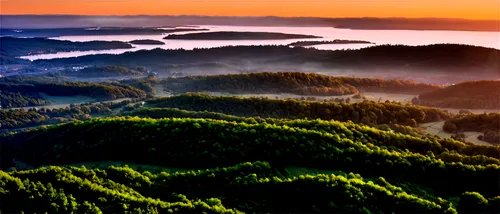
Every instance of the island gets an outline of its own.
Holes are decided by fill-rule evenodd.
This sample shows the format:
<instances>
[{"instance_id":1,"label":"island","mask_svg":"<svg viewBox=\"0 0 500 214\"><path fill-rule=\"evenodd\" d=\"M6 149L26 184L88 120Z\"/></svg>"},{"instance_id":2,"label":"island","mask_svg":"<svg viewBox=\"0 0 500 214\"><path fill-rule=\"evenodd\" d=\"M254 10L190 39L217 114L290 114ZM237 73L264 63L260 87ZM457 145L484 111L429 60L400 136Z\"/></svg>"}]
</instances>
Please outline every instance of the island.
<instances>
[{"instance_id":1,"label":"island","mask_svg":"<svg viewBox=\"0 0 500 214\"><path fill-rule=\"evenodd\" d=\"M130 44L145 45L164 45L165 43L161 41L156 40L144 39L142 40L135 40L129 41Z\"/></svg>"},{"instance_id":2,"label":"island","mask_svg":"<svg viewBox=\"0 0 500 214\"><path fill-rule=\"evenodd\" d=\"M129 49L134 47L128 43L117 41L98 41L80 42L76 42L61 40L56 40L44 38L26 38L4 37L0 37L1 51L0 55L16 57L31 55L54 53L59 52L82 51L98 50L117 49Z\"/></svg>"},{"instance_id":3,"label":"island","mask_svg":"<svg viewBox=\"0 0 500 214\"><path fill-rule=\"evenodd\" d=\"M316 36L311 35L291 34L280 33L266 32L240 32L224 31L219 32L212 32L196 33L192 33L180 35L169 35L164 38L165 39L191 40L273 40L294 39L319 38L323 38Z\"/></svg>"},{"instance_id":4,"label":"island","mask_svg":"<svg viewBox=\"0 0 500 214\"><path fill-rule=\"evenodd\" d=\"M299 47L304 47L317 45L330 44L376 44L368 41L356 40L343 40L335 39L337 40L325 41L300 41L288 44L288 46Z\"/></svg>"}]
</instances>

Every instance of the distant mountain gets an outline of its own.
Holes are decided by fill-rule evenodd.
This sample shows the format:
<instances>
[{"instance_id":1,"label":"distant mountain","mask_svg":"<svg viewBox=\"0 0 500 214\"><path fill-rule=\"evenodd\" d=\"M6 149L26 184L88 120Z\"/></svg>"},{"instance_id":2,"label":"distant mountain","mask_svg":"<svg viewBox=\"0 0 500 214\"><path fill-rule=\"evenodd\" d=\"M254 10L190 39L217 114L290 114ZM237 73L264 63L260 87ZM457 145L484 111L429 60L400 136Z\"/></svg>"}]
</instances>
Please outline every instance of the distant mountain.
<instances>
[{"instance_id":1,"label":"distant mountain","mask_svg":"<svg viewBox=\"0 0 500 214\"><path fill-rule=\"evenodd\" d=\"M161 27L168 23L172 26L197 25L233 25L256 26L303 26L332 27L354 29L385 29L394 30L398 29L413 30L450 30L473 31L500 31L500 27L497 20L481 20L447 19L421 18L417 19L395 18L325 18L303 17L274 17L270 16L264 17L234 17L212 16L95 16L61 15L1 15L2 24L2 28L58 28L107 26L122 27Z\"/></svg>"}]
</instances>

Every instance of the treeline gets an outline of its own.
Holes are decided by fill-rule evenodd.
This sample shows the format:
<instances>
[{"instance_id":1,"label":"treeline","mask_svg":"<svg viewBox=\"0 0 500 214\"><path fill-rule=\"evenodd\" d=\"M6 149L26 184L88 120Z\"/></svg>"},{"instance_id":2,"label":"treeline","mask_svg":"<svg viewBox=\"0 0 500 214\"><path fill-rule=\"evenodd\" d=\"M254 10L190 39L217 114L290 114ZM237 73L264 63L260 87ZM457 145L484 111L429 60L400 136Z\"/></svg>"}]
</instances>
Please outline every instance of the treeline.
<instances>
[{"instance_id":1,"label":"treeline","mask_svg":"<svg viewBox=\"0 0 500 214\"><path fill-rule=\"evenodd\" d=\"M158 84L159 80L153 76L149 75L148 77L144 78L132 79L128 79L120 81L119 83L125 85L133 87L141 90L145 92L147 96L147 97L151 98L155 96L156 94L156 90L153 86L153 84Z\"/></svg>"},{"instance_id":2,"label":"treeline","mask_svg":"<svg viewBox=\"0 0 500 214\"><path fill-rule=\"evenodd\" d=\"M0 209L7 213L32 212L45 212L56 213L60 212L127 213L162 213L166 212L197 213L203 212L214 213L238 213L242 212L265 213L408 213L412 212L423 213L494 213L498 213L500 197L492 197L488 199L476 192L466 192L455 195L458 199L458 204L439 197L427 198L418 194L413 194L406 189L390 183L383 178L367 179L357 174L340 172L335 174L303 175L293 177L279 173L279 169L271 166L265 162L256 162L252 163L242 163L234 166L195 171L155 174L148 172L139 172L127 167L110 167L103 170L80 167L50 167L33 170L9 173L1 172L0 193L3 200ZM208 198L205 200L192 200L188 198Z\"/></svg>"},{"instance_id":3,"label":"treeline","mask_svg":"<svg viewBox=\"0 0 500 214\"><path fill-rule=\"evenodd\" d=\"M426 93L420 95L412 101L414 104L437 107L448 108L482 109L496 109L500 108L500 103L499 99L500 95L500 81L472 81L470 82L465 82L447 87L442 89Z\"/></svg>"},{"instance_id":4,"label":"treeline","mask_svg":"<svg viewBox=\"0 0 500 214\"><path fill-rule=\"evenodd\" d=\"M156 108L142 107L140 108L122 112L121 116L137 116L143 118L151 118L155 119L170 118L202 118L232 121L250 123L262 122L273 123L278 123L278 122L287 119L264 118L256 117L242 117L231 115L214 112L202 111L191 111L183 110L175 108ZM386 131L392 131L408 135L417 136L428 135L426 132L416 127L394 124L383 124L374 126L375 128Z\"/></svg>"},{"instance_id":5,"label":"treeline","mask_svg":"<svg viewBox=\"0 0 500 214\"><path fill-rule=\"evenodd\" d=\"M437 157L444 159L458 161L452 154L456 152L463 154L472 155L481 154L495 159L489 159L486 163L500 164L500 162L494 158L500 158L499 149L494 147L486 147L469 143L465 144L451 139L447 139L431 136L425 136L417 129L406 126L401 126L393 123L394 126L382 125L374 127L370 127L350 122L329 121L321 120L293 120L269 118L251 117L242 117L212 112L199 112L168 108L150 108L142 107L134 110L123 112L121 116L135 116L143 118L163 119L164 118L200 118L240 122L251 124L265 123L283 126L308 129L342 135L344 137L361 142L374 144L383 148L400 149L397 151L403 151L407 150L426 155L429 150ZM459 160L465 162L467 160Z\"/></svg>"},{"instance_id":6,"label":"treeline","mask_svg":"<svg viewBox=\"0 0 500 214\"><path fill-rule=\"evenodd\" d=\"M225 75L193 76L163 79L161 82L169 89L179 93L188 92L215 91L238 93L290 93L303 95L333 96L354 94L359 93L358 89L364 91L371 92L420 94L421 93L433 91L441 88L440 86L421 83L405 80L389 80L365 78L335 77L310 73L294 72L265 72L263 73L231 74Z\"/></svg>"},{"instance_id":7,"label":"treeline","mask_svg":"<svg viewBox=\"0 0 500 214\"><path fill-rule=\"evenodd\" d=\"M312 124L307 121L294 121L295 125L280 125L264 123L252 124L200 119L164 119L160 120L131 118L107 118L60 125L2 137L0 142L3 150L2 163L10 163L14 158L29 165L56 165L100 161L127 161L169 167L195 169L225 166L242 162L263 160L279 167L294 166L346 171L358 173L368 176L383 177L387 179L411 182L431 188L435 193L445 195L462 193L466 191L476 191L488 197L498 196L498 181L500 170L498 156L500 148L491 146L473 146L450 140L447 144L431 140L379 131L379 137L368 130L363 132L354 132L347 128L326 123ZM328 132L306 127L311 125L332 130Z\"/></svg>"},{"instance_id":8,"label":"treeline","mask_svg":"<svg viewBox=\"0 0 500 214\"><path fill-rule=\"evenodd\" d=\"M36 106L43 105L47 104L47 101L43 100L37 93L24 93L22 94L18 92L11 92L4 90L0 89L0 109L3 108L21 107L24 106ZM0 82L0 87L2 87L1 84Z\"/></svg>"},{"instance_id":9,"label":"treeline","mask_svg":"<svg viewBox=\"0 0 500 214\"><path fill-rule=\"evenodd\" d=\"M78 82L70 82L51 78L41 77L26 77L16 77L2 78L0 81L0 91L16 94L20 94L23 96L5 96L4 101L7 105L5 106L16 107L30 106L34 102L23 102L22 99L28 99L22 97L28 97L35 98L32 96L41 93L53 96L74 96L78 95L87 96L99 99L113 99L130 97L128 98L142 98L146 97L146 92L137 88L117 83L100 83ZM13 98L15 100L10 100L9 98Z\"/></svg>"},{"instance_id":10,"label":"treeline","mask_svg":"<svg viewBox=\"0 0 500 214\"><path fill-rule=\"evenodd\" d=\"M450 133L458 133L470 131L478 132L482 132L485 134L479 137L479 139L494 144L500 144L500 113L490 113L488 114L460 114L445 122L443 130Z\"/></svg>"},{"instance_id":11,"label":"treeline","mask_svg":"<svg viewBox=\"0 0 500 214\"><path fill-rule=\"evenodd\" d=\"M291 100L283 100L264 98L220 97L197 93L189 93L172 97L152 99L147 102L157 107L176 108L195 111L203 111L218 112L237 116L285 118L292 119L306 118L315 119L346 121L350 120L356 123L362 123L366 125L396 124L405 125L416 127L420 123L432 122L450 118L449 114L441 110L432 108L399 104L390 102L380 103L369 101L358 103L349 104L345 103L319 102L315 102Z\"/></svg>"},{"instance_id":12,"label":"treeline","mask_svg":"<svg viewBox=\"0 0 500 214\"><path fill-rule=\"evenodd\" d=\"M132 172L134 176L144 176L128 168L111 168L105 171L95 170L89 170L85 168L65 168L53 166L30 171L25 171L10 173L0 171L0 195L2 199L0 210L7 213L36 213L40 212L55 213L161 213L242 213L236 210L227 209L222 205L220 199L212 198L204 200L188 199L184 195L169 193L164 193L162 199L142 196L143 192L136 191L128 184L119 182L128 178L127 174ZM102 177L107 172L114 175L110 178ZM99 181L99 177L105 178Z\"/></svg>"},{"instance_id":13,"label":"treeline","mask_svg":"<svg viewBox=\"0 0 500 214\"><path fill-rule=\"evenodd\" d=\"M71 105L69 107L57 109L48 109L42 108L38 109L18 109L0 110L0 130L5 129L15 129L51 124L55 124L79 120L85 120L90 119L94 116L107 116L111 114L113 110L124 107L133 101L126 100L118 103L107 102L107 103Z\"/></svg>"},{"instance_id":14,"label":"treeline","mask_svg":"<svg viewBox=\"0 0 500 214\"><path fill-rule=\"evenodd\" d=\"M143 75L143 72L126 67L120 66L93 66L95 67L90 67L75 71L66 71L62 74L64 75L85 78L90 78L109 77L132 76L139 76Z\"/></svg>"}]
</instances>

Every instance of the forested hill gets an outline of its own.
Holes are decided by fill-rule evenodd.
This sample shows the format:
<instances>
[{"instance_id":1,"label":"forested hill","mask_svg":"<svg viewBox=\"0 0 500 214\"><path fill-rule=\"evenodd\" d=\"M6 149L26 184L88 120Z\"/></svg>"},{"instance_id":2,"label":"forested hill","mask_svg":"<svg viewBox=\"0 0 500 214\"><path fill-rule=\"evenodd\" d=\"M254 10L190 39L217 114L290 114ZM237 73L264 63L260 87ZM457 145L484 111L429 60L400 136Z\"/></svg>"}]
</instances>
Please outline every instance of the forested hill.
<instances>
[{"instance_id":1,"label":"forested hill","mask_svg":"<svg viewBox=\"0 0 500 214\"><path fill-rule=\"evenodd\" d=\"M350 120L357 123L362 123L367 125L390 124L403 124L416 127L417 123L434 122L441 120L450 118L449 114L439 109L424 107L403 105L395 103L379 103L368 101L350 104L345 103L317 102L260 98L220 97L197 93L189 93L184 95L149 100L148 103L156 107L177 108L196 111L204 111L217 112L240 116L254 116L280 118L287 118L291 119L302 118L346 121Z\"/></svg>"},{"instance_id":2,"label":"forested hill","mask_svg":"<svg viewBox=\"0 0 500 214\"><path fill-rule=\"evenodd\" d=\"M83 168L50 167L2 174L0 184L2 197L8 196L9 203L2 203L2 211L30 210L34 207L23 207L18 201L29 201L30 194L61 206L50 206L46 203L32 203L35 208L46 210L69 210L97 208L117 212L125 210L164 210L170 207L179 206L177 212L207 209L215 205L219 211L230 208L247 212L341 212L379 212L384 213L399 212L442 213L462 210L466 213L481 211L496 211L498 202L498 176L499 172L498 147L469 145L449 139L443 140L420 138L376 130L372 128L330 121L296 120L281 124L251 123L218 120L169 118L160 120L131 118L107 118L61 125L18 134L0 137L2 149L2 162L20 161L37 166L47 164L55 165L99 161L125 161L186 169L213 169L208 171L196 170L183 173L141 173L125 168L110 167L106 171ZM169 192L185 195L190 198L211 198L205 206L202 201L183 206L190 201L184 198L183 203L166 203L175 199ZM323 170L329 175L317 175L293 174L298 167ZM83 205L66 206L55 197L49 197L56 189L59 197L71 194L67 200L78 201ZM276 198L286 198L286 202L276 202ZM304 196L311 191L322 194ZM259 160L268 162L248 164Z\"/></svg>"},{"instance_id":3,"label":"forested hill","mask_svg":"<svg viewBox=\"0 0 500 214\"><path fill-rule=\"evenodd\" d=\"M377 71L379 75L398 76L421 78L423 74L437 73L443 82L463 81L470 80L472 71L475 78L484 78L488 79L497 78L500 73L498 69L498 61L500 61L500 50L464 45L438 44L425 46L404 46L400 45L394 46L387 45L370 47L359 50L346 50L332 51L301 48L292 48L285 46L243 46L188 50L168 50L158 49L113 55L97 55L63 59L41 60L34 62L38 65L48 65L52 66L63 65L110 65L133 66L145 66L156 72L167 70L171 65L178 64L207 63L220 62L246 70L269 71L317 71L328 72L332 71L345 72L347 76L353 73L347 73L354 70L370 72Z\"/></svg>"},{"instance_id":4,"label":"forested hill","mask_svg":"<svg viewBox=\"0 0 500 214\"><path fill-rule=\"evenodd\" d=\"M480 109L500 109L500 81L471 81L449 86L445 88L419 95L418 98L413 100L414 104L430 106L436 107L451 108Z\"/></svg>"},{"instance_id":5,"label":"forested hill","mask_svg":"<svg viewBox=\"0 0 500 214\"><path fill-rule=\"evenodd\" d=\"M140 76L144 75L143 71L141 71L133 69L127 67L117 66L96 66L94 67L90 67L86 68L76 71L67 71L62 74L64 75L71 76L75 77L88 78L111 77L132 76Z\"/></svg>"},{"instance_id":6,"label":"forested hill","mask_svg":"<svg viewBox=\"0 0 500 214\"><path fill-rule=\"evenodd\" d=\"M291 93L303 95L327 95L332 96L358 93L360 91L389 93L406 94L419 94L436 90L442 88L441 86L421 83L405 80L390 80L366 78L334 77L324 75L296 72L265 72L261 73L234 74L222 75L198 76L192 76L176 78L166 78L161 81L167 88L175 92L194 92L213 91L237 93Z\"/></svg>"},{"instance_id":7,"label":"forested hill","mask_svg":"<svg viewBox=\"0 0 500 214\"><path fill-rule=\"evenodd\" d=\"M39 95L42 93L53 96L86 96L95 98L99 100L105 100L130 97L128 98L143 98L147 96L146 92L137 88L123 84L115 83L99 83L75 82L65 81L64 79L43 77L25 76L20 76L16 77L8 77L0 79L0 100L2 107L13 107L36 106L48 103Z\"/></svg>"}]
</instances>

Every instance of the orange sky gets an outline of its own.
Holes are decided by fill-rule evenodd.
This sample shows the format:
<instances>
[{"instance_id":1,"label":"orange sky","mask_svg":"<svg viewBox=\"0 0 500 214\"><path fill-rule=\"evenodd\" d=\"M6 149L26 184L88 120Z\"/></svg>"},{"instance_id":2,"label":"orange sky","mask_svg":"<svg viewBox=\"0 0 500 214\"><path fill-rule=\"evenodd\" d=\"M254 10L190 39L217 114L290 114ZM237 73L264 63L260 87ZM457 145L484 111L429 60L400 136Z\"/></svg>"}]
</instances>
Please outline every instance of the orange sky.
<instances>
[{"instance_id":1,"label":"orange sky","mask_svg":"<svg viewBox=\"0 0 500 214\"><path fill-rule=\"evenodd\" d=\"M425 17L478 19L500 19L500 0L266 0L133 0L0 0L0 8L1 14L70 14L93 15L136 15L140 14L155 15L206 15L229 16L301 16L324 17L406 17L410 18Z\"/></svg>"}]
</instances>

